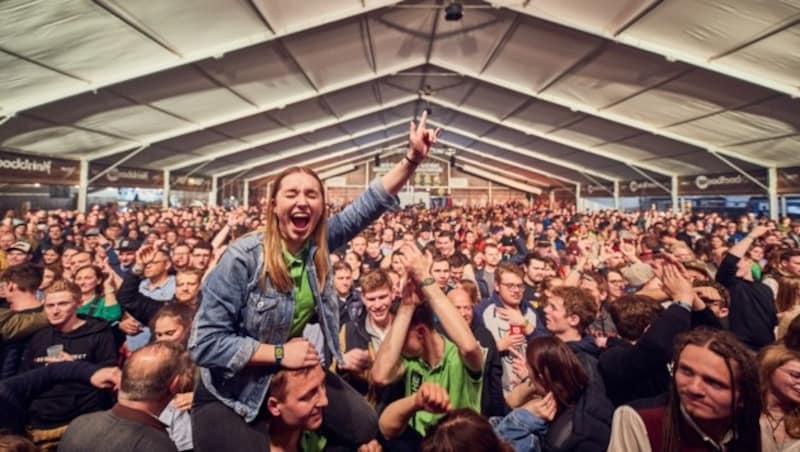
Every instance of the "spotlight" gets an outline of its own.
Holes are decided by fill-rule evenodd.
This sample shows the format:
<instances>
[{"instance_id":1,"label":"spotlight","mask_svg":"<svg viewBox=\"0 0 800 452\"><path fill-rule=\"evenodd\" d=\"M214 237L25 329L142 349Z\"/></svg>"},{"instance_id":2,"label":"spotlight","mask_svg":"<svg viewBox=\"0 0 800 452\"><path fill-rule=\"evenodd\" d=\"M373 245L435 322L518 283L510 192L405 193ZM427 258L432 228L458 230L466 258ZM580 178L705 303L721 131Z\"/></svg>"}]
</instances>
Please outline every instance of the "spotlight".
<instances>
[{"instance_id":1,"label":"spotlight","mask_svg":"<svg viewBox=\"0 0 800 452\"><path fill-rule=\"evenodd\" d=\"M463 8L461 3L455 2L451 2L445 9L445 20L450 21L460 21L463 17Z\"/></svg>"}]
</instances>

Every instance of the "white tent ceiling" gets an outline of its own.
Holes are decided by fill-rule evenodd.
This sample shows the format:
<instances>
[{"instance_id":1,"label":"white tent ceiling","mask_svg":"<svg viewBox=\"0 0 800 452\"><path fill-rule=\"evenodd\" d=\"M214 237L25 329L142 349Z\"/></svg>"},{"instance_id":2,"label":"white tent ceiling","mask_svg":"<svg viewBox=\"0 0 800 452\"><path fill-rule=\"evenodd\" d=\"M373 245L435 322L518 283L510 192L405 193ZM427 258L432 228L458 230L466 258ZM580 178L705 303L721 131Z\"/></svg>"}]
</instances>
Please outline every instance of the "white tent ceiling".
<instances>
[{"instance_id":1,"label":"white tent ceiling","mask_svg":"<svg viewBox=\"0 0 800 452\"><path fill-rule=\"evenodd\" d=\"M465 156L505 172L510 168L535 173L554 184L588 180L620 180L732 171L731 164L743 170L800 164L800 0L505 0L465 2L462 21L445 22L440 1L316 0L159 0L4 0L0 10L0 149L113 163L127 156L126 166L187 171L209 175L259 176L287 164L323 161L325 156L355 157L402 143L408 120L429 106L432 123L445 129L441 142Z\"/></svg>"}]
</instances>

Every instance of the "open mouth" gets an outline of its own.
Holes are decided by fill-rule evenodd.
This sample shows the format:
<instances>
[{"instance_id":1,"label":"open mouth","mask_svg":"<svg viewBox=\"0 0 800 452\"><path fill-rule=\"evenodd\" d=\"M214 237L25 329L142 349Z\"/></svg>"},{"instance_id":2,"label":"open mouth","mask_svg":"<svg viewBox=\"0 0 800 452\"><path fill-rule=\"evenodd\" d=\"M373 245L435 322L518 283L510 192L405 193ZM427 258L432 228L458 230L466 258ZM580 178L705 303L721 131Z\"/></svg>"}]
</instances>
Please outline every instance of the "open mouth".
<instances>
[{"instance_id":1,"label":"open mouth","mask_svg":"<svg viewBox=\"0 0 800 452\"><path fill-rule=\"evenodd\" d=\"M310 216L305 213L296 213L291 216L291 221L294 227L298 229L303 230L309 226L310 222Z\"/></svg>"}]
</instances>

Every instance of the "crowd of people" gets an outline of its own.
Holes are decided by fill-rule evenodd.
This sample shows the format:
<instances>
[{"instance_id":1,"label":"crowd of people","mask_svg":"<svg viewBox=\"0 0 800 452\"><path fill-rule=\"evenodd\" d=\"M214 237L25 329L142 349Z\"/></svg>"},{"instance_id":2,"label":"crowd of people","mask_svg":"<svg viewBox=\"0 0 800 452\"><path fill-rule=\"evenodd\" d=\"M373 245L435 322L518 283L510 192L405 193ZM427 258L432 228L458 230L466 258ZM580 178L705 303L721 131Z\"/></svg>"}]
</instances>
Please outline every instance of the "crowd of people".
<instances>
[{"instance_id":1,"label":"crowd of people","mask_svg":"<svg viewBox=\"0 0 800 452\"><path fill-rule=\"evenodd\" d=\"M51 211L8 212L0 225L0 429L0 450L130 451L315 451L320 450L397 451L796 451L800 443L800 221L689 212L621 211L578 212L573 206L522 204L444 208L399 207L396 195L434 146L438 132L426 128L424 114L418 126L412 122L407 156L352 203L339 206L326 202L323 184L312 170L296 167L279 174L270 197L249 208L190 207L165 209L94 206L87 212Z\"/></svg>"}]
</instances>

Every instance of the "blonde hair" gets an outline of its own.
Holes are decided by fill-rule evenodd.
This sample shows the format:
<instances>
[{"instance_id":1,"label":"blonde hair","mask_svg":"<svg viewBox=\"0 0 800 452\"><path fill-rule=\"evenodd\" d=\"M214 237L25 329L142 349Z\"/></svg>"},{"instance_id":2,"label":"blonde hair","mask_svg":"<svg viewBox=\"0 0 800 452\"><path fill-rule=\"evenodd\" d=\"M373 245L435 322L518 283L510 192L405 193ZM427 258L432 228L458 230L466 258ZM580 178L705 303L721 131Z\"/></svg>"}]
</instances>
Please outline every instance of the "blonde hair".
<instances>
[{"instance_id":1,"label":"blonde hair","mask_svg":"<svg viewBox=\"0 0 800 452\"><path fill-rule=\"evenodd\" d=\"M312 169L304 167L290 167L278 175L274 182L266 207L263 245L264 259L264 265L260 282L263 289L266 284L266 280L268 276L274 287L282 292L289 292L293 286L293 281L282 254L283 242L274 208L277 194L285 177L297 173L307 174L315 179L319 185L323 208L320 219L311 236L317 248L314 260L319 290L323 290L327 276L329 264L329 256L327 238L327 211L326 198L323 184L319 177Z\"/></svg>"},{"instance_id":2,"label":"blonde hair","mask_svg":"<svg viewBox=\"0 0 800 452\"><path fill-rule=\"evenodd\" d=\"M761 387L762 408L766 411L767 405L767 395L771 389L771 377L778 368L791 361L795 360L800 361L800 353L790 349L784 345L780 344L765 347L758 355L759 367L759 376ZM789 412L785 413L784 422L785 428L787 435L793 438L800 438L800 404L793 404L792 408Z\"/></svg>"},{"instance_id":3,"label":"blonde hair","mask_svg":"<svg viewBox=\"0 0 800 452\"><path fill-rule=\"evenodd\" d=\"M52 284L46 288L44 292L45 296L56 293L66 292L71 294L74 302L80 303L81 299L81 290L75 283L68 281L64 279L58 279L54 280Z\"/></svg>"}]
</instances>

